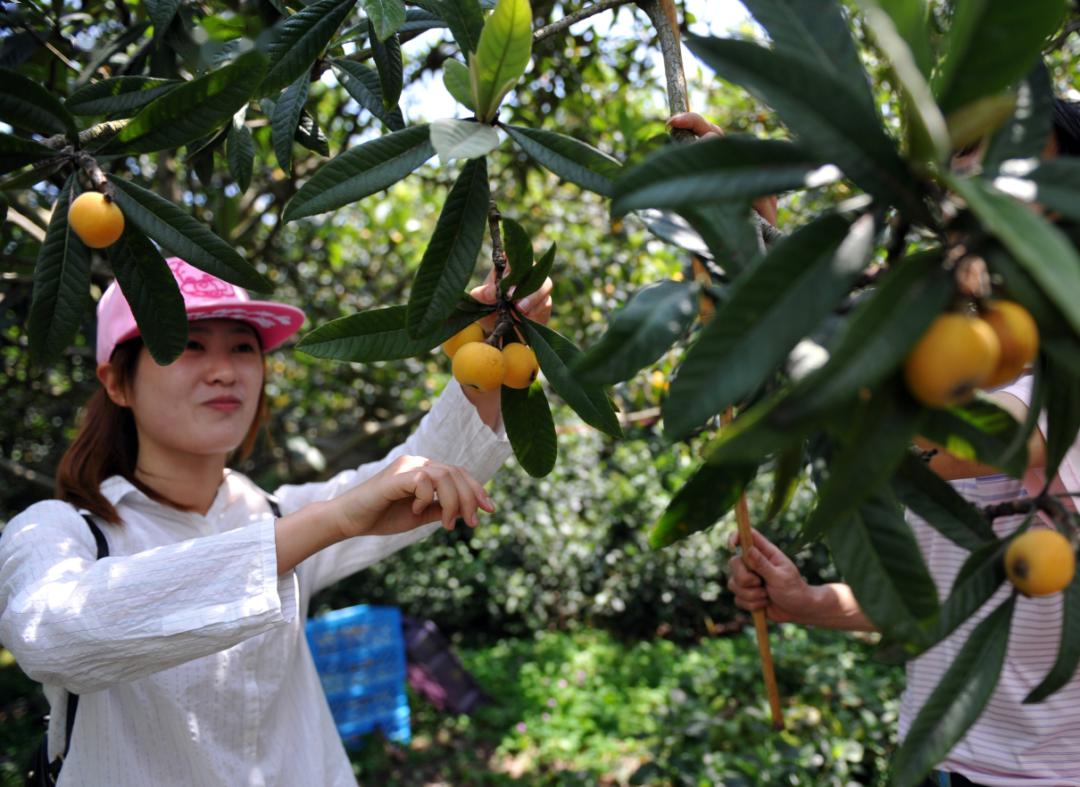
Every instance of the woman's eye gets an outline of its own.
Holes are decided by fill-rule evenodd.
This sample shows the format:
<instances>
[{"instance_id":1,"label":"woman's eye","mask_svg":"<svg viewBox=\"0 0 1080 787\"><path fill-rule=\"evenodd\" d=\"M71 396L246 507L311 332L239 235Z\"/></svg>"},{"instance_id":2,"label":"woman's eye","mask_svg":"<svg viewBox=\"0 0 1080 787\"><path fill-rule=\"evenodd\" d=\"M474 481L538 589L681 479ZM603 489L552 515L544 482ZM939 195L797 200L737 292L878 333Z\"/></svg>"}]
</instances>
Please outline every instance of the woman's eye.
<instances>
[{"instance_id":1,"label":"woman's eye","mask_svg":"<svg viewBox=\"0 0 1080 787\"><path fill-rule=\"evenodd\" d=\"M236 352L245 353L251 353L256 351L254 344L245 342L245 343L240 344L235 348Z\"/></svg>"},{"instance_id":2,"label":"woman's eye","mask_svg":"<svg viewBox=\"0 0 1080 787\"><path fill-rule=\"evenodd\" d=\"M186 345L186 349L195 351L204 349L203 348L202 344L194 340L189 340Z\"/></svg>"}]
</instances>

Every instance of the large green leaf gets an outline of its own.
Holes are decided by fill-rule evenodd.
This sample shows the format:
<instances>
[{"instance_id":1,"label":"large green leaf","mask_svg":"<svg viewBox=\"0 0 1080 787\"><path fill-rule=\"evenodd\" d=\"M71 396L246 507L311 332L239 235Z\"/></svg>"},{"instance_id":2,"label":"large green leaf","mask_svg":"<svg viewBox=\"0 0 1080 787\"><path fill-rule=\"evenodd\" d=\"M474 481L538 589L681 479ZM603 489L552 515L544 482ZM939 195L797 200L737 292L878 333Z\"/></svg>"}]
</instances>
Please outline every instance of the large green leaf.
<instances>
[{"instance_id":1,"label":"large green leaf","mask_svg":"<svg viewBox=\"0 0 1080 787\"><path fill-rule=\"evenodd\" d=\"M403 130L405 126L401 111L396 106L389 110L383 104L381 83L377 72L364 64L343 58L330 60L331 64L339 81L354 100L380 120L393 131Z\"/></svg>"},{"instance_id":2,"label":"large green leaf","mask_svg":"<svg viewBox=\"0 0 1080 787\"><path fill-rule=\"evenodd\" d=\"M947 304L954 291L953 277L942 267L940 250L932 250L904 259L886 274L873 293L859 304L831 350L829 361L816 372L800 381L792 395L777 412L779 422L789 423L808 418L848 401L862 388L874 386L899 367L910 348Z\"/></svg>"},{"instance_id":3,"label":"large green leaf","mask_svg":"<svg viewBox=\"0 0 1080 787\"><path fill-rule=\"evenodd\" d=\"M1049 73L1045 66L1040 62L1017 87L1014 115L993 137L982 163L984 171L993 173L998 170L1003 162L1012 159L1024 159L1039 157L1051 133L1054 95Z\"/></svg>"},{"instance_id":4,"label":"large green leaf","mask_svg":"<svg viewBox=\"0 0 1080 787\"><path fill-rule=\"evenodd\" d=\"M974 461L1000 468L1011 476L1019 478L1027 467L1027 452L1023 440L1017 438L1022 426L1009 413L986 398L980 397L967 404L943 410L928 410L923 425L923 435L944 448L949 453L963 460Z\"/></svg>"},{"instance_id":5,"label":"large green leaf","mask_svg":"<svg viewBox=\"0 0 1080 787\"><path fill-rule=\"evenodd\" d=\"M215 234L204 224L173 203L154 193L122 178L109 176L109 181L114 187L115 199L129 222L164 247L197 267L234 284L260 292L270 292L273 288L272 282L255 269L227 242Z\"/></svg>"},{"instance_id":6,"label":"large green leaf","mask_svg":"<svg viewBox=\"0 0 1080 787\"><path fill-rule=\"evenodd\" d=\"M781 119L798 137L803 146L823 161L837 164L846 176L881 202L898 206L910 219L925 219L927 214L920 195L920 188L899 156L892 141L885 133L875 113L862 106L857 94L846 82L820 70L811 60L786 52L775 52L745 41L715 39L688 35L686 40L690 49L721 76L746 88L753 94L773 107Z\"/></svg>"},{"instance_id":7,"label":"large green leaf","mask_svg":"<svg viewBox=\"0 0 1080 787\"><path fill-rule=\"evenodd\" d=\"M474 271L483 240L490 202L486 159L480 158L466 163L447 197L433 233L412 283L408 309L407 325L411 338L419 338L431 332L452 312Z\"/></svg>"},{"instance_id":8,"label":"large green leaf","mask_svg":"<svg viewBox=\"0 0 1080 787\"><path fill-rule=\"evenodd\" d=\"M371 25L376 37L380 41L384 41L399 30L405 22L406 14L403 0L360 0Z\"/></svg>"},{"instance_id":9,"label":"large green leaf","mask_svg":"<svg viewBox=\"0 0 1080 787\"><path fill-rule=\"evenodd\" d=\"M751 208L745 201L738 200L713 203L705 205L679 207L679 213L704 240L715 264L731 277L738 276L750 267L765 251L763 239L752 218Z\"/></svg>"},{"instance_id":10,"label":"large green leaf","mask_svg":"<svg viewBox=\"0 0 1080 787\"><path fill-rule=\"evenodd\" d=\"M985 96L997 93L1011 86L1027 73L1039 58L1048 37L1058 30L1064 15L1066 0L1029 0L1019 3L1009 0L983 0L953 4L953 17L948 26L946 55L933 85L943 112L948 113Z\"/></svg>"},{"instance_id":11,"label":"large green leaf","mask_svg":"<svg viewBox=\"0 0 1080 787\"><path fill-rule=\"evenodd\" d=\"M1007 649L1015 598L1014 594L976 627L934 691L920 710L896 755L894 773L895 784L899 787L914 787L951 750L981 713L998 683Z\"/></svg>"},{"instance_id":12,"label":"large green leaf","mask_svg":"<svg viewBox=\"0 0 1080 787\"><path fill-rule=\"evenodd\" d=\"M64 102L69 111L81 115L93 115L108 114L115 117L125 117L176 87L184 84L181 80L166 79L138 76L120 76L88 84L72 93Z\"/></svg>"},{"instance_id":13,"label":"large green leaf","mask_svg":"<svg viewBox=\"0 0 1080 787\"><path fill-rule=\"evenodd\" d=\"M406 327L406 306L393 306L359 313L329 321L304 336L296 348L315 357L363 363L416 357L432 349L481 317L483 313L459 308L434 332L419 339L410 339Z\"/></svg>"},{"instance_id":14,"label":"large green leaf","mask_svg":"<svg viewBox=\"0 0 1080 787\"><path fill-rule=\"evenodd\" d=\"M196 140L221 128L245 104L260 81L265 67L266 59L262 53L254 50L240 56L230 65L174 88L145 106L124 128L107 147L106 151L127 153L150 152L178 147Z\"/></svg>"},{"instance_id":15,"label":"large green leaf","mask_svg":"<svg viewBox=\"0 0 1080 787\"><path fill-rule=\"evenodd\" d=\"M285 207L282 219L286 222L336 209L361 199L390 186L413 171L435 154L429 139L428 125L418 125L380 137L344 152L325 164L310 178Z\"/></svg>"},{"instance_id":16,"label":"large green leaf","mask_svg":"<svg viewBox=\"0 0 1080 787\"><path fill-rule=\"evenodd\" d=\"M1047 422L1045 471L1048 478L1053 478L1066 454L1074 444L1077 433L1080 428L1080 374L1059 363L1052 356L1044 359L1045 367L1046 393L1046 412Z\"/></svg>"},{"instance_id":17,"label":"large green leaf","mask_svg":"<svg viewBox=\"0 0 1080 787\"><path fill-rule=\"evenodd\" d=\"M820 161L795 144L776 140L764 140L741 136L705 139L694 145L671 145L654 152L641 163L627 170L616 180L611 211L616 217L639 208L670 208L721 200L751 198L787 190L825 185L839 178L840 172L833 165L823 169Z\"/></svg>"},{"instance_id":18,"label":"large green leaf","mask_svg":"<svg viewBox=\"0 0 1080 787\"><path fill-rule=\"evenodd\" d=\"M540 383L535 381L528 389L501 388L501 408L504 426L518 463L533 477L543 477L552 471L557 458L557 440L553 419L546 396Z\"/></svg>"},{"instance_id":19,"label":"large green leaf","mask_svg":"<svg viewBox=\"0 0 1080 787\"><path fill-rule=\"evenodd\" d=\"M109 248L109 261L124 296L130 306L142 338L153 359L160 365L170 364L180 356L186 346L188 335L188 325L184 302L172 272L152 242L135 228L128 226L119 240Z\"/></svg>"},{"instance_id":20,"label":"large green leaf","mask_svg":"<svg viewBox=\"0 0 1080 787\"><path fill-rule=\"evenodd\" d=\"M992 528L985 518L947 482L934 473L922 459L909 453L903 460L892 479L893 490L903 504L925 520L931 526L962 548L972 550L979 548L986 542L995 538Z\"/></svg>"},{"instance_id":21,"label":"large green leaf","mask_svg":"<svg viewBox=\"0 0 1080 787\"><path fill-rule=\"evenodd\" d=\"M706 461L712 464L728 466L761 462L766 455L787 450L794 444L800 444L810 430L806 424L800 424L795 427L788 425L776 425L775 414L790 394L790 389L784 389L765 400L758 402L740 414L709 443L704 452Z\"/></svg>"},{"instance_id":22,"label":"large green leaf","mask_svg":"<svg viewBox=\"0 0 1080 787\"><path fill-rule=\"evenodd\" d=\"M604 196L614 196L614 180L622 166L617 160L589 145L571 137L554 132L517 126L501 125L514 141L531 157L541 165L563 179Z\"/></svg>"},{"instance_id":23,"label":"large green leaf","mask_svg":"<svg viewBox=\"0 0 1080 787\"><path fill-rule=\"evenodd\" d=\"M1080 605L1080 574L1077 574L1063 592L1064 598L1062 613L1062 629L1058 655L1053 666L1042 682L1025 698L1024 703L1035 703L1040 702L1074 679L1080 662Z\"/></svg>"},{"instance_id":24,"label":"large green leaf","mask_svg":"<svg viewBox=\"0 0 1080 787\"><path fill-rule=\"evenodd\" d=\"M396 108L403 86L403 63L399 36L396 34L383 41L374 36L373 32L368 32L380 85L380 89L384 110L388 112ZM369 19L369 31L373 31L370 25Z\"/></svg>"},{"instance_id":25,"label":"large green leaf","mask_svg":"<svg viewBox=\"0 0 1080 787\"><path fill-rule=\"evenodd\" d=\"M517 83L525 72L531 54L532 40L532 16L529 0L498 0L494 11L486 20L475 52L468 55L473 97L478 118L482 122L489 122L495 118L502 99Z\"/></svg>"},{"instance_id":26,"label":"large green leaf","mask_svg":"<svg viewBox=\"0 0 1080 787\"><path fill-rule=\"evenodd\" d=\"M55 95L37 82L11 69L0 68L0 81L5 87L0 93L0 120L15 128L45 134L66 134L70 140L76 138L78 133L74 117Z\"/></svg>"},{"instance_id":27,"label":"large green leaf","mask_svg":"<svg viewBox=\"0 0 1080 787\"><path fill-rule=\"evenodd\" d=\"M1080 159L1063 157L1047 161L1035 166L1028 161L1010 162L993 181L995 187L1004 192L1027 202L1040 203L1048 209L1069 218L1080 220ZM1034 167L1028 171L1029 165Z\"/></svg>"},{"instance_id":28,"label":"large green leaf","mask_svg":"<svg viewBox=\"0 0 1080 787\"><path fill-rule=\"evenodd\" d=\"M980 220L985 230L998 238L1043 289L1047 296L1055 302L1074 330L1080 335L1080 254L1061 231L1035 212L978 179L956 177L942 174L949 186L965 200L972 211Z\"/></svg>"},{"instance_id":29,"label":"large green leaf","mask_svg":"<svg viewBox=\"0 0 1080 787\"><path fill-rule=\"evenodd\" d=\"M181 0L144 0L147 11L153 24L155 41L160 41L167 31L181 4Z\"/></svg>"},{"instance_id":30,"label":"large green leaf","mask_svg":"<svg viewBox=\"0 0 1080 787\"><path fill-rule=\"evenodd\" d=\"M744 4L758 22L765 28L776 47L809 59L822 71L847 83L864 108L876 112L875 102L840 3L835 0L746 0Z\"/></svg>"},{"instance_id":31,"label":"large green leaf","mask_svg":"<svg viewBox=\"0 0 1080 787\"><path fill-rule=\"evenodd\" d=\"M767 255L736 280L729 293L682 362L663 407L666 434L673 438L682 437L717 413L753 392L787 355L793 345L809 333L832 311L868 262L875 236L873 219L868 214L852 225L840 215L829 214L803 227L774 246Z\"/></svg>"},{"instance_id":32,"label":"large green leaf","mask_svg":"<svg viewBox=\"0 0 1080 787\"><path fill-rule=\"evenodd\" d=\"M753 464L747 465L720 467L704 463L676 493L659 519L650 530L647 541L652 549L661 549L693 533L704 530L713 525L733 507L749 482L754 478L757 466Z\"/></svg>"},{"instance_id":33,"label":"large green leaf","mask_svg":"<svg viewBox=\"0 0 1080 787\"><path fill-rule=\"evenodd\" d=\"M553 330L537 323L526 320L523 325L529 344L536 354L540 367L551 386L585 422L612 437L621 437L622 431L608 395L602 387L581 381L573 371L581 352L573 343Z\"/></svg>"},{"instance_id":34,"label":"large green leaf","mask_svg":"<svg viewBox=\"0 0 1080 787\"><path fill-rule=\"evenodd\" d=\"M513 297L515 301L521 300L541 288L551 272L556 254L556 244L553 242L548 251L544 253L534 266L529 269L521 281L515 286Z\"/></svg>"},{"instance_id":35,"label":"large green leaf","mask_svg":"<svg viewBox=\"0 0 1080 787\"><path fill-rule=\"evenodd\" d=\"M310 70L311 66L324 50L338 28L354 6L356 0L317 0L279 23L275 35L268 45L269 65L259 91L261 95L270 95L282 89Z\"/></svg>"},{"instance_id":36,"label":"large green leaf","mask_svg":"<svg viewBox=\"0 0 1080 787\"><path fill-rule=\"evenodd\" d=\"M920 635L919 622L933 616L938 610L937 592L910 528L904 519L902 509L889 494L878 493L873 495L830 529L827 542L841 576L852 587L861 608L870 619L889 635L904 640L917 639Z\"/></svg>"},{"instance_id":37,"label":"large green leaf","mask_svg":"<svg viewBox=\"0 0 1080 787\"><path fill-rule=\"evenodd\" d=\"M531 240L522 226L514 220L504 216L502 219L503 243L510 271L499 281L502 292L508 292L510 288L520 283L532 268L534 257Z\"/></svg>"},{"instance_id":38,"label":"large green leaf","mask_svg":"<svg viewBox=\"0 0 1080 787\"><path fill-rule=\"evenodd\" d=\"M580 358L576 370L586 381L602 384L610 384L628 379L641 369L655 362L689 327L697 313L696 288L692 283L683 281L663 281L648 285L636 293L623 309L613 315L609 321L608 329L601 339Z\"/></svg>"},{"instance_id":39,"label":"large green leaf","mask_svg":"<svg viewBox=\"0 0 1080 787\"><path fill-rule=\"evenodd\" d=\"M450 58L443 62L443 82L448 91L456 101L475 113L475 108L471 90L471 81L468 67L456 59Z\"/></svg>"},{"instance_id":40,"label":"large green leaf","mask_svg":"<svg viewBox=\"0 0 1080 787\"><path fill-rule=\"evenodd\" d=\"M876 0L876 4L890 16L897 31L907 45L918 68L924 76L929 76L934 62L934 55L928 28L928 9L925 0Z\"/></svg>"},{"instance_id":41,"label":"large green leaf","mask_svg":"<svg viewBox=\"0 0 1080 787\"><path fill-rule=\"evenodd\" d=\"M484 20L480 6L477 0L426 0L425 5L430 6L447 24L462 53L467 56L471 53L476 51L484 25Z\"/></svg>"},{"instance_id":42,"label":"large green leaf","mask_svg":"<svg viewBox=\"0 0 1080 787\"><path fill-rule=\"evenodd\" d=\"M30 317L28 329L32 356L37 362L46 362L57 358L72 342L87 311L89 296L91 259L89 250L81 243L69 226L67 216L70 203L76 194L76 176L71 174L59 192L45 237L41 245L35 267Z\"/></svg>"},{"instance_id":43,"label":"large green leaf","mask_svg":"<svg viewBox=\"0 0 1080 787\"><path fill-rule=\"evenodd\" d=\"M291 175L292 169L292 147L297 127L308 96L310 80L307 74L303 74L282 92L275 105L271 120L271 135L272 143L278 163L282 170Z\"/></svg>"},{"instance_id":44,"label":"large green leaf","mask_svg":"<svg viewBox=\"0 0 1080 787\"><path fill-rule=\"evenodd\" d=\"M851 416L851 424L842 436L827 468L821 472L826 477L820 487L817 505L805 526L806 535L813 538L840 528L861 501L881 488L908 454L909 446L919 427L921 411L913 401L895 386L886 385L870 394L867 401L861 401Z\"/></svg>"},{"instance_id":45,"label":"large green leaf","mask_svg":"<svg viewBox=\"0 0 1080 787\"><path fill-rule=\"evenodd\" d=\"M57 156L57 151L31 140L9 134L0 133L0 174L4 174L18 169L28 164Z\"/></svg>"},{"instance_id":46,"label":"large green leaf","mask_svg":"<svg viewBox=\"0 0 1080 787\"><path fill-rule=\"evenodd\" d=\"M230 173L242 193L246 192L250 184L253 171L255 150L253 137L245 122L243 113L239 113L234 118L228 131L225 146L225 152L227 164Z\"/></svg>"}]
</instances>

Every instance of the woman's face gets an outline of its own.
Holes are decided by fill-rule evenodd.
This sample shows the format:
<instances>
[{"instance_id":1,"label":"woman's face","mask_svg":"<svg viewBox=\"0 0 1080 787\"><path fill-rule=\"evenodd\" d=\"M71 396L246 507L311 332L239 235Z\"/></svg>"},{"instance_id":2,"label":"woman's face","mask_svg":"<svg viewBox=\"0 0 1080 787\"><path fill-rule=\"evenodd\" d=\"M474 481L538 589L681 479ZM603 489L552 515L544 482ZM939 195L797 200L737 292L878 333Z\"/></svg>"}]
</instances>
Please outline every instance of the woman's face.
<instances>
[{"instance_id":1,"label":"woman's face","mask_svg":"<svg viewBox=\"0 0 1080 787\"><path fill-rule=\"evenodd\" d=\"M149 450L200 455L228 455L241 444L256 415L264 374L263 358L256 332L247 324L232 320L211 319L190 322L188 344L179 359L167 366L158 365L143 346L126 404L132 409L139 437L140 455Z\"/></svg>"}]
</instances>

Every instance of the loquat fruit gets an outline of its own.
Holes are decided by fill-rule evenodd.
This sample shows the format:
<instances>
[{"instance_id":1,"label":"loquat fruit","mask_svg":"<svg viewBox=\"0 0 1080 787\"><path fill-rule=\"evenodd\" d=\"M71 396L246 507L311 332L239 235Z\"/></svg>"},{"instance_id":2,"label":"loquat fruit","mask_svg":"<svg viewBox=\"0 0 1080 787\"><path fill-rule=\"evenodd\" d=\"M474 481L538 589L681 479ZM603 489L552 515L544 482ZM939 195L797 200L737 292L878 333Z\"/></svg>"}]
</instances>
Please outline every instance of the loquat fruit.
<instances>
[{"instance_id":1,"label":"loquat fruit","mask_svg":"<svg viewBox=\"0 0 1080 787\"><path fill-rule=\"evenodd\" d=\"M470 387L477 391L484 392L495 390L502 385L504 376L504 365L503 356L500 350L484 342L474 341L463 344L454 354L452 364L452 375L464 386Z\"/></svg>"},{"instance_id":2,"label":"loquat fruit","mask_svg":"<svg viewBox=\"0 0 1080 787\"><path fill-rule=\"evenodd\" d=\"M525 344L515 343L509 343L502 350L502 354L505 370L503 385L511 388L520 389L528 388L536 378L539 370L539 366L534 351Z\"/></svg>"},{"instance_id":3,"label":"loquat fruit","mask_svg":"<svg viewBox=\"0 0 1080 787\"><path fill-rule=\"evenodd\" d=\"M1069 540L1058 531L1046 528L1038 528L1027 531L1013 540L1006 551L1005 568L1008 579L1019 591L1029 596L1041 596L1053 594L1065 588L1072 581L1075 571L1075 555Z\"/></svg>"},{"instance_id":4,"label":"loquat fruit","mask_svg":"<svg viewBox=\"0 0 1080 787\"><path fill-rule=\"evenodd\" d=\"M463 345L469 342L483 342L485 337L483 329L479 322L474 322L452 336L441 345L442 349L448 357L453 358L458 349Z\"/></svg>"},{"instance_id":5,"label":"loquat fruit","mask_svg":"<svg viewBox=\"0 0 1080 787\"><path fill-rule=\"evenodd\" d=\"M91 248L100 249L108 247L117 241L123 233L125 223L122 211L108 196L96 191L89 191L81 194L70 204L68 215L68 221L71 228L85 245Z\"/></svg>"},{"instance_id":6,"label":"loquat fruit","mask_svg":"<svg viewBox=\"0 0 1080 787\"><path fill-rule=\"evenodd\" d=\"M947 313L938 316L912 349L905 361L903 371L908 389L915 398L929 407L942 408L962 403L970 399L976 388L981 386L995 369L1001 354L1000 343L994 331L987 322L973 315L957 313Z\"/></svg>"},{"instance_id":7,"label":"loquat fruit","mask_svg":"<svg viewBox=\"0 0 1080 787\"><path fill-rule=\"evenodd\" d=\"M1032 315L1021 305L1012 301L996 300L988 303L982 315L983 319L991 326L998 338L1001 348L1001 356L993 372L983 385L988 388L998 387L1014 380L1021 374L1026 366L1033 362L1037 354L1039 343L1038 328Z\"/></svg>"}]
</instances>

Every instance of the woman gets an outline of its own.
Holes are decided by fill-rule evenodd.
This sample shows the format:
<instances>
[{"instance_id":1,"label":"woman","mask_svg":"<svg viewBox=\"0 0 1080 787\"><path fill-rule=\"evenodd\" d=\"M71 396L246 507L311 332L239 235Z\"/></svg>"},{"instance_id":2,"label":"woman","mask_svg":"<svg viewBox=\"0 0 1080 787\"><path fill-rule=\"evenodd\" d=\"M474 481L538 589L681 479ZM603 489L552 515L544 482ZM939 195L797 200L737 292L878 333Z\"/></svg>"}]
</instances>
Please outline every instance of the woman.
<instances>
[{"instance_id":1,"label":"woman","mask_svg":"<svg viewBox=\"0 0 1080 787\"><path fill-rule=\"evenodd\" d=\"M283 304L251 301L244 291L174 258L169 260L189 316L189 343L177 362L159 367L147 353L123 293L113 283L98 304L97 373L102 386L87 406L80 433L60 463L57 500L36 503L9 522L0 539L0 639L28 675L43 683L50 705L49 760L64 752L67 691L81 695L59 784L117 785L354 785L354 776L326 703L303 632L307 606L314 592L434 532L495 508L481 486L511 453L499 420L498 394L467 394L452 380L410 438L381 461L343 472L327 482L280 487L272 499L245 477L225 466L236 449L251 450L263 406L264 355L298 330L304 314ZM534 296L531 317L545 322L550 312L550 284ZM107 539L109 556L98 561L94 535L82 515L88 514ZM492 299L490 285L473 294Z\"/></svg>"}]
</instances>

